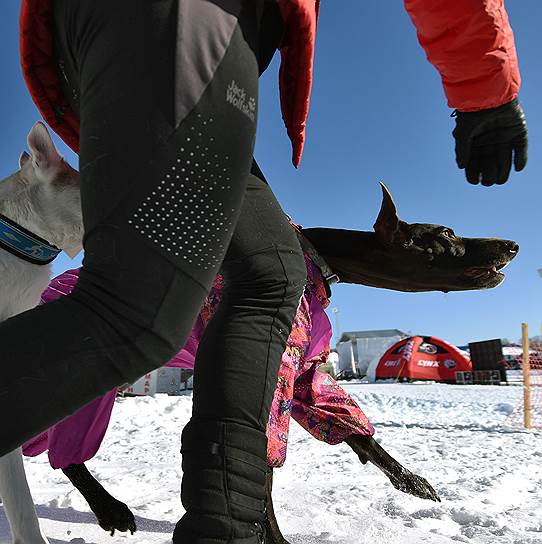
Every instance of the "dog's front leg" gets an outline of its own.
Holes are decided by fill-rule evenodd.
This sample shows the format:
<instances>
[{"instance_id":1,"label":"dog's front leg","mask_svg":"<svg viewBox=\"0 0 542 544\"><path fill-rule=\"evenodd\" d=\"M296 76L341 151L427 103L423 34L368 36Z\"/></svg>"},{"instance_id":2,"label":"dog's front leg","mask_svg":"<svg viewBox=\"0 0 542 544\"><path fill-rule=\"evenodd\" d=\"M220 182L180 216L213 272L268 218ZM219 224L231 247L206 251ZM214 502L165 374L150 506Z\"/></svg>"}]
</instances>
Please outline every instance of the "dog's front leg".
<instances>
[{"instance_id":1,"label":"dog's front leg","mask_svg":"<svg viewBox=\"0 0 542 544\"><path fill-rule=\"evenodd\" d=\"M269 469L266 479L266 514L265 525L266 531L265 544L289 544L282 534L275 516L272 498L273 469Z\"/></svg>"},{"instance_id":2,"label":"dog's front leg","mask_svg":"<svg viewBox=\"0 0 542 544\"><path fill-rule=\"evenodd\" d=\"M365 464L369 461L386 474L393 486L400 491L422 498L440 502L439 496L427 480L413 473L404 467L395 459L370 436L356 435L350 435L345 441L354 451L358 456L361 462Z\"/></svg>"},{"instance_id":3,"label":"dog's front leg","mask_svg":"<svg viewBox=\"0 0 542 544\"><path fill-rule=\"evenodd\" d=\"M20 447L10 453L0 457L0 494L11 529L14 544L49 544L47 538L42 534L32 498L27 481Z\"/></svg>"},{"instance_id":4,"label":"dog's front leg","mask_svg":"<svg viewBox=\"0 0 542 544\"><path fill-rule=\"evenodd\" d=\"M97 480L93 477L84 464L72 464L62 470L72 483L84 497L93 513L94 513L101 528L109 532L113 537L115 530L124 531L129 531L133 534L136 530L136 526L135 519L132 513L126 505L109 494Z\"/></svg>"}]
</instances>

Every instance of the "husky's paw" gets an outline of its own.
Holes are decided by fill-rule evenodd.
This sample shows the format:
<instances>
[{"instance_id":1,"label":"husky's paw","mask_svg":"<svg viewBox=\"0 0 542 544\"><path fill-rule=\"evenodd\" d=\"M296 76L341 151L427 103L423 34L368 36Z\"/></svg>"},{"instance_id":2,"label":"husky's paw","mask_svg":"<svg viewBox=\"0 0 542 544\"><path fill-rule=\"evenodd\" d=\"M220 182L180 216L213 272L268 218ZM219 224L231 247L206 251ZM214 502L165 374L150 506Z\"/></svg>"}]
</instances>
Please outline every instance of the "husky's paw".
<instances>
[{"instance_id":1,"label":"husky's paw","mask_svg":"<svg viewBox=\"0 0 542 544\"><path fill-rule=\"evenodd\" d=\"M110 496L107 500L91 506L91 508L97 519L99 526L103 529L110 532L112 537L116 530L123 532L130 531L132 535L136 530L136 525L134 516L127 505Z\"/></svg>"}]
</instances>

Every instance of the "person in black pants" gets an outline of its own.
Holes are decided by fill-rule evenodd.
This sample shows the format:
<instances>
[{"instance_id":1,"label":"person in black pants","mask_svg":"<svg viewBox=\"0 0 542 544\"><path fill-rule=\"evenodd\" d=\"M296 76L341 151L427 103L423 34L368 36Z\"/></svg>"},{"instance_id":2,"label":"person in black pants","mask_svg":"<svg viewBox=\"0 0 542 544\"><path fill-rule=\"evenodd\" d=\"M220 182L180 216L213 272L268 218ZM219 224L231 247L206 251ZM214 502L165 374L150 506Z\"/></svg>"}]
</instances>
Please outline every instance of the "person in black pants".
<instances>
[{"instance_id":1,"label":"person in black pants","mask_svg":"<svg viewBox=\"0 0 542 544\"><path fill-rule=\"evenodd\" d=\"M0 384L0 397L18 416L2 419L0 454L4 454L111 388L133 380L168 361L183 346L219 267L225 279L224 301L201 341L196 368L193 415L182 435L183 472L182 498L186 513L175 528L174 542L203 544L212 541L253 544L262 541L266 463L266 426L279 365L306 277L304 259L294 232L256 165L250 175L256 124L258 79L280 41L281 25L277 3L261 0L215 0L211 1L139 0L55 0L52 5L57 57L66 96L80 119L80 163L85 255L77 287L70 296L19 315L0 324L3 375Z\"/></svg>"},{"instance_id":2,"label":"person in black pants","mask_svg":"<svg viewBox=\"0 0 542 544\"><path fill-rule=\"evenodd\" d=\"M21 22L23 69L32 94L45 116L70 146L80 148L85 259L74 294L0 324L3 372L0 378L0 397L6 416L0 426L0 455L7 452L97 396L166 362L185 341L204 297L225 256L226 300L203 342L195 388L193 417L183 435L183 502L188 511L175 530L175 541L206 543L213 541L257 543L263 511L264 428L276 372L305 276L301 251L270 191L260 184L259 211L242 205L250 169L257 113L257 80L279 43L281 48L281 98L283 115L297 166L301 156L310 89L318 0L282 0L279 11L276 0L22 0ZM441 74L451 104L456 104L456 159L470 183L501 184L507 181L513 158L516 171L522 170L527 160L527 128L518 98L519 74L512 34L502 2L427 2L404 0L422 45ZM61 103L50 70L52 47L47 38L49 25L55 27L58 65L69 105Z\"/></svg>"}]
</instances>

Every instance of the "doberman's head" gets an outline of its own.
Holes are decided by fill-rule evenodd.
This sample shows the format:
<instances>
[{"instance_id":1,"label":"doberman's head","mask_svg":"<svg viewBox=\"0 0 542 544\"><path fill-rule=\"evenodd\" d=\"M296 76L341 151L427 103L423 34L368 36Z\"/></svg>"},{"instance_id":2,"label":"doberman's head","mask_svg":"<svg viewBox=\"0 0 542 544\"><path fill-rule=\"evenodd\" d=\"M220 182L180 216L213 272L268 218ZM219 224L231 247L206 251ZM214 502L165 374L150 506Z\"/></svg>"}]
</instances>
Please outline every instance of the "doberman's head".
<instances>
[{"instance_id":1,"label":"doberman's head","mask_svg":"<svg viewBox=\"0 0 542 544\"><path fill-rule=\"evenodd\" d=\"M451 228L442 225L417 223L409 224L399 219L391 194L385 185L381 183L383 194L382 206L374 227L374 233L323 228L303 229L303 233L312 243L342 282L359 284L402 291L455 291L494 288L504 280L504 274L499 271L517 255L519 248L517 242L493 238L468 238L457 236Z\"/></svg>"}]
</instances>

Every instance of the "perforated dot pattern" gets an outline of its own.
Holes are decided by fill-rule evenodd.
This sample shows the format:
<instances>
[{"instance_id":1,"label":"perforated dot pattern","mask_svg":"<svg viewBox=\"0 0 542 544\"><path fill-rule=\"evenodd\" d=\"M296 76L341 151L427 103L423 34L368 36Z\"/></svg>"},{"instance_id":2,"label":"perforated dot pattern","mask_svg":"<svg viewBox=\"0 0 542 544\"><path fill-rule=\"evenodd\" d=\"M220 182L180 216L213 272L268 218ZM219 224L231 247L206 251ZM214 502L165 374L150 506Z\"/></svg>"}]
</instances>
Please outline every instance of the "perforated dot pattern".
<instances>
[{"instance_id":1,"label":"perforated dot pattern","mask_svg":"<svg viewBox=\"0 0 542 544\"><path fill-rule=\"evenodd\" d=\"M198 113L187 128L187 135L177 149L177 155L172 165L165 171L156 188L147 196L128 221L136 231L170 254L185 260L193 266L207 270L217 266L225 249L222 241L232 226L231 218L236 209L227 206L228 199L223 198L224 194L231 190L231 180L227 170L229 156L219 152L214 137L206 134L208 126L213 124L213 117L205 118Z\"/></svg>"}]
</instances>

